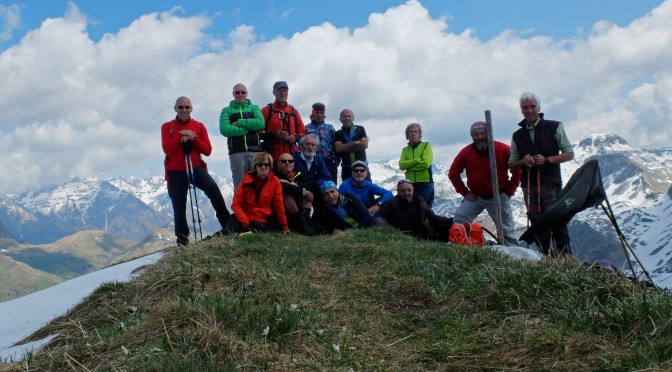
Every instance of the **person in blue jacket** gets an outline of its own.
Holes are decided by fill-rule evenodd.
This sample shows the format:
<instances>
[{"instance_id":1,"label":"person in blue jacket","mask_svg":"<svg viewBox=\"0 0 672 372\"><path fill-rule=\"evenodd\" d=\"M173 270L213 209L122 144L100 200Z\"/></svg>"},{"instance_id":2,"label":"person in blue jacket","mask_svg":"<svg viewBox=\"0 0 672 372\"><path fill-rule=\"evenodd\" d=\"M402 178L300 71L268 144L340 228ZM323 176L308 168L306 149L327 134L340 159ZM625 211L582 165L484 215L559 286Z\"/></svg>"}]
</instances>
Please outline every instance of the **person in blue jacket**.
<instances>
[{"instance_id":1,"label":"person in blue jacket","mask_svg":"<svg viewBox=\"0 0 672 372\"><path fill-rule=\"evenodd\" d=\"M368 175L368 168L365 162L361 161L356 161L352 164L351 171L351 177L345 180L339 187L339 193L343 194L348 193L358 197L368 209L369 213L374 214L379 210L381 205L387 201L393 199L393 194L389 191L377 185L366 179Z\"/></svg>"}]
</instances>

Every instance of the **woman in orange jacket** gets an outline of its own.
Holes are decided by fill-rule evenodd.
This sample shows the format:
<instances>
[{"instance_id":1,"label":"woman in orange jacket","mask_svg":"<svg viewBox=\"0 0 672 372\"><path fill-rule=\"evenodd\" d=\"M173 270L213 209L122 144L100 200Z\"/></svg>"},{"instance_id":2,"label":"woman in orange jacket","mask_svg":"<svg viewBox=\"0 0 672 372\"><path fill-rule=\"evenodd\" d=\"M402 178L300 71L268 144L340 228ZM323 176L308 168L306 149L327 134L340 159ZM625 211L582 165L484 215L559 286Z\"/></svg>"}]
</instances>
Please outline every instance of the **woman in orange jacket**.
<instances>
[{"instance_id":1,"label":"woman in orange jacket","mask_svg":"<svg viewBox=\"0 0 672 372\"><path fill-rule=\"evenodd\" d=\"M238 187L235 192L231 208L234 213L227 222L225 230L229 233L260 232L268 230L268 219L274 214L283 233L289 233L284 207L281 184L279 180L271 171L273 164L273 159L268 152L260 152L255 155L252 160L253 169L247 172L244 176L243 181Z\"/></svg>"}]
</instances>

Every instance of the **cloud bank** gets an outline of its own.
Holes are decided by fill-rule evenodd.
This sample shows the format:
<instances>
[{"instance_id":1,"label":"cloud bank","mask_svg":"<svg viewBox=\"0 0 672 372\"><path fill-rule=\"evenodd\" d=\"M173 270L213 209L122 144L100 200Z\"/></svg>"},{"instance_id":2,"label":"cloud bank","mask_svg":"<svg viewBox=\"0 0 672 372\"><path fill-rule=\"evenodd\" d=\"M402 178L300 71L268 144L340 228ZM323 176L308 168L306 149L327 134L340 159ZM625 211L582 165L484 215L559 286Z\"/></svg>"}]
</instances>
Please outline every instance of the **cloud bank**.
<instances>
[{"instance_id":1,"label":"cloud bank","mask_svg":"<svg viewBox=\"0 0 672 372\"><path fill-rule=\"evenodd\" d=\"M61 182L70 176L95 177L163 174L160 125L174 117L172 107L176 96L189 95L194 106L193 117L207 125L215 151L208 160L212 173L229 174L225 140L218 132L219 111L231 101L231 87L240 81L248 86L251 101L262 106L272 101L272 83L277 80L287 80L290 86L289 100L307 121L311 103L319 100L327 105L327 121L337 126L340 109L353 109L357 123L365 126L371 140L368 152L371 159L397 158L405 142L403 130L408 123L421 122L426 139L435 147L435 160L451 160L470 139L467 131L471 122L484 119L484 110L492 110L495 138L507 143L521 118L517 102L521 92L532 91L540 95L547 118L564 121L569 137L575 142L592 133L614 132L636 146L647 148L669 146L671 133L672 65L672 0L623 27L602 20L576 38L560 40L505 31L490 40L479 40L471 29L459 34L448 32L449 18L432 18L420 2L412 1L371 15L366 25L356 29L338 28L328 23L313 26L288 38L280 37L269 40L257 37L253 26L240 24L223 39L214 38L207 30L218 18L205 15L187 16L179 9L142 15L127 26L94 42L86 32L90 21L73 4L62 18L45 19L40 26L0 53L0 76L4 76L0 98L6 107L0 120L0 164L6 176L0 180L0 192L13 192L29 186ZM19 15L11 7L0 8L0 15L12 14L18 23ZM0 30L0 38L14 26Z\"/></svg>"}]
</instances>

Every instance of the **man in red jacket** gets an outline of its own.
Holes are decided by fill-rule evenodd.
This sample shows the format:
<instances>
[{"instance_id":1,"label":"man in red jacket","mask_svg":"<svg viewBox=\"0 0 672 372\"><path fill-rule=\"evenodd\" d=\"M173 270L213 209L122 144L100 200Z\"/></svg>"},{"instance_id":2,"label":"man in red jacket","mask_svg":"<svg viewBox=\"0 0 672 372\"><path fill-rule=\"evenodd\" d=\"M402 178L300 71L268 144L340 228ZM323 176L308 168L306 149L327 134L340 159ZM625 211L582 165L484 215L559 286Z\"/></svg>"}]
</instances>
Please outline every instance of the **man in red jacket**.
<instances>
[{"instance_id":1,"label":"man in red jacket","mask_svg":"<svg viewBox=\"0 0 672 372\"><path fill-rule=\"evenodd\" d=\"M163 150L166 156L164 161L168 191L172 203L177 241L177 246L185 246L189 244L189 229L186 216L186 206L189 183L202 190L209 199L216 213L217 218L223 228L230 214L218 186L207 171L207 166L201 155L210 156L212 149L206 128L203 124L190 117L193 107L188 97L179 97L176 101L174 108L177 115L174 120L164 123L161 128L162 144ZM190 177L187 171L187 161L189 157L193 166L193 178L190 182Z\"/></svg>"},{"instance_id":2,"label":"man in red jacket","mask_svg":"<svg viewBox=\"0 0 672 372\"><path fill-rule=\"evenodd\" d=\"M449 170L448 176L456 191L465 197L453 217L453 223L460 224L472 222L485 208L494 222L495 214L486 129L486 122L479 121L472 124L470 131L473 143L463 148L455 158ZM509 179L508 168L508 161L510 154L510 146L498 141L494 141L494 145L496 157L502 227L505 244L516 246L518 241L514 234L515 229L510 201L520 183L520 171L515 172ZM462 180L461 173L466 170L467 186Z\"/></svg>"}]
</instances>

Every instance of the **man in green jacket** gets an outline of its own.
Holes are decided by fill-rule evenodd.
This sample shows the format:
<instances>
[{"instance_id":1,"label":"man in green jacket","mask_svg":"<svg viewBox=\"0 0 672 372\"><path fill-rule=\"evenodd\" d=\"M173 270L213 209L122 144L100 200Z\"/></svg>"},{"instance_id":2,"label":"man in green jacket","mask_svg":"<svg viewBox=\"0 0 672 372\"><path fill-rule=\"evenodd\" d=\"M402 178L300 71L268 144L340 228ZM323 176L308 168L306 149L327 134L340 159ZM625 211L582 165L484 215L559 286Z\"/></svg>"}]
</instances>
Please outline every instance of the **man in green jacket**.
<instances>
[{"instance_id":1,"label":"man in green jacket","mask_svg":"<svg viewBox=\"0 0 672 372\"><path fill-rule=\"evenodd\" d=\"M228 106L223 108L220 115L220 130L221 134L227 137L227 142L233 182L235 191L242 182L244 174L251 169L251 161L255 154L261 151L261 140L258 131L264 129L265 123L260 108L247 99L248 91L245 85L241 84L236 84L233 88L233 99Z\"/></svg>"}]
</instances>

